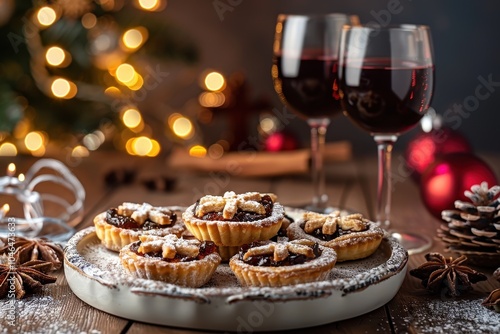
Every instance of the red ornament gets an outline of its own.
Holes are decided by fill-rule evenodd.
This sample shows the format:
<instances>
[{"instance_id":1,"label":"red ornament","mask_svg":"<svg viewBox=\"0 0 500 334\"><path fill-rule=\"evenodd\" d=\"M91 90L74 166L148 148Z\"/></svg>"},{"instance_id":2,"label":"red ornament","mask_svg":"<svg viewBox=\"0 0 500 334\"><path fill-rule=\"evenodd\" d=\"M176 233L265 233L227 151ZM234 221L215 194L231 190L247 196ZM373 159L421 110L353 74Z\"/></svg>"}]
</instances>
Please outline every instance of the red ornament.
<instances>
[{"instance_id":1,"label":"red ornament","mask_svg":"<svg viewBox=\"0 0 500 334\"><path fill-rule=\"evenodd\" d=\"M266 138L265 143L265 150L267 151L274 152L292 150L296 149L298 145L295 137L290 134L286 132L280 132L282 131L273 133Z\"/></svg>"},{"instance_id":2,"label":"red ornament","mask_svg":"<svg viewBox=\"0 0 500 334\"><path fill-rule=\"evenodd\" d=\"M470 189L472 185L479 184L484 181L491 185L498 184L495 174L489 166L481 159L471 153L451 153L438 158L435 162L430 165L421 177L420 188L421 197L425 205L432 215L440 219L442 210L453 209L455 200L470 201L464 196L464 191Z\"/></svg>"},{"instance_id":3,"label":"red ornament","mask_svg":"<svg viewBox=\"0 0 500 334\"><path fill-rule=\"evenodd\" d=\"M458 132L448 128L442 128L438 129L434 129L429 132L419 134L413 139L410 142L405 153L407 166L413 171L412 176L417 182L428 166L434 162L438 158L446 154L456 152L472 152L471 147L466 138Z\"/></svg>"}]
</instances>

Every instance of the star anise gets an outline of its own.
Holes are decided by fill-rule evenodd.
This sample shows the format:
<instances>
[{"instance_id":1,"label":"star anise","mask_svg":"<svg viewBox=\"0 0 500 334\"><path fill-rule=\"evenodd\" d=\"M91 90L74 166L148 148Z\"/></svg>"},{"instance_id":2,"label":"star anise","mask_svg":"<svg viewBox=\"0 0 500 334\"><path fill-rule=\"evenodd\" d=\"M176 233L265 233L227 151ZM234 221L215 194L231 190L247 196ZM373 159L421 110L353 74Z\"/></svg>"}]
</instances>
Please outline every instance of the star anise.
<instances>
[{"instance_id":1,"label":"star anise","mask_svg":"<svg viewBox=\"0 0 500 334\"><path fill-rule=\"evenodd\" d=\"M493 290L489 295L482 303L483 306L494 309L495 311L500 313L500 288L496 288L498 289ZM496 280L500 282L500 267L498 268L497 268L493 274L493 276Z\"/></svg>"},{"instance_id":2,"label":"star anise","mask_svg":"<svg viewBox=\"0 0 500 334\"><path fill-rule=\"evenodd\" d=\"M493 290L489 295L482 303L483 306L494 309L495 311L500 313L500 288Z\"/></svg>"},{"instance_id":3,"label":"star anise","mask_svg":"<svg viewBox=\"0 0 500 334\"><path fill-rule=\"evenodd\" d=\"M451 257L447 258L439 253L430 253L425 255L427 262L417 268L410 271L411 275L422 280L422 285L434 293L441 293L451 297L459 296L461 293L472 289L471 284L488 279L485 275L468 267L463 264L468 258L464 255L454 259Z\"/></svg>"},{"instance_id":4,"label":"star anise","mask_svg":"<svg viewBox=\"0 0 500 334\"><path fill-rule=\"evenodd\" d=\"M41 260L49 262L52 264L51 270L57 270L61 268L63 256L63 249L57 244L52 242L45 238L34 238L14 237L14 242L10 243L5 237L2 241L4 245L0 247L0 254L7 254L11 251L11 247L15 247L14 258L17 265L30 261L37 260Z\"/></svg>"},{"instance_id":5,"label":"star anise","mask_svg":"<svg viewBox=\"0 0 500 334\"><path fill-rule=\"evenodd\" d=\"M18 266L12 265L14 266L0 264L0 299L7 298L11 298L15 296L16 299L22 299L27 292L38 292L44 284L53 283L56 281L56 277L45 274L52 269L52 264L49 262L38 260L33 260Z\"/></svg>"}]
</instances>

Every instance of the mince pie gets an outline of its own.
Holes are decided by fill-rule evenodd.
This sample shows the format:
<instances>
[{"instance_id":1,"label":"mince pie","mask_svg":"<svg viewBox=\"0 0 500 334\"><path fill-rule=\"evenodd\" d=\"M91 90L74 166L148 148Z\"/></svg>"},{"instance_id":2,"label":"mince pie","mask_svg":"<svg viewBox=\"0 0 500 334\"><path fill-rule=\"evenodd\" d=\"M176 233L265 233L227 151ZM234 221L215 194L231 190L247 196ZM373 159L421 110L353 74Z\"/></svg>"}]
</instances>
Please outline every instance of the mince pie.
<instances>
[{"instance_id":1,"label":"mince pie","mask_svg":"<svg viewBox=\"0 0 500 334\"><path fill-rule=\"evenodd\" d=\"M225 261L238 252L240 246L254 241L267 240L276 235L281 226L284 215L284 207L276 202L276 196L272 194L263 194L256 192L249 192L242 194L236 194L232 192L227 192L222 196L205 196L186 209L182 216L184 223L189 231L199 240L211 240L219 247L219 252Z\"/></svg>"},{"instance_id":2,"label":"mince pie","mask_svg":"<svg viewBox=\"0 0 500 334\"><path fill-rule=\"evenodd\" d=\"M325 280L336 262L337 257L335 251L327 247L324 247L315 242L305 239L286 241L279 242L267 241L255 242L241 247L240 252L232 257L229 262L229 266L236 276L242 286L275 287Z\"/></svg>"},{"instance_id":3,"label":"mince pie","mask_svg":"<svg viewBox=\"0 0 500 334\"><path fill-rule=\"evenodd\" d=\"M298 220L290 225L287 230L287 234L290 239L308 239L335 250L337 254L337 262L359 259L367 257L374 253L380 244L384 234L383 230L373 223L362 217L362 214L352 214L343 216L337 211L327 215L313 212L304 212L302 219Z\"/></svg>"},{"instance_id":4,"label":"mince pie","mask_svg":"<svg viewBox=\"0 0 500 334\"><path fill-rule=\"evenodd\" d=\"M125 202L116 208L112 208L106 211L101 213L94 218L94 223L96 230L96 234L106 248L114 251L118 251L126 245L139 240L139 236L143 234L148 235L163 236L171 234L179 236L184 232L185 228L183 224L178 220L175 212L166 207L155 207L147 203L141 204Z\"/></svg>"},{"instance_id":5,"label":"mince pie","mask_svg":"<svg viewBox=\"0 0 500 334\"><path fill-rule=\"evenodd\" d=\"M222 259L217 252L217 248L215 244L209 241L201 241L193 239L182 239L172 234L163 237L147 235L141 235L137 241L121 249L119 256L124 269L135 277L146 279L158 280L177 285L194 288L202 286L209 281Z\"/></svg>"}]
</instances>

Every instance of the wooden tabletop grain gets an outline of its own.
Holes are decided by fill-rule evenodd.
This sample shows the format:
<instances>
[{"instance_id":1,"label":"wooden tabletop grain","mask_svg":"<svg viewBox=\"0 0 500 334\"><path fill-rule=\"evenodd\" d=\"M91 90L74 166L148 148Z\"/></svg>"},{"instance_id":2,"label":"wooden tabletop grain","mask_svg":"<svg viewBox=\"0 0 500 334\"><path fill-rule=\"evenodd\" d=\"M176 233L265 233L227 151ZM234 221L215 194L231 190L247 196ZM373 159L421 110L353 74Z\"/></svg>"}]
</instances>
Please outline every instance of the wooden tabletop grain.
<instances>
[{"instance_id":1,"label":"wooden tabletop grain","mask_svg":"<svg viewBox=\"0 0 500 334\"><path fill-rule=\"evenodd\" d=\"M78 163L73 162L71 168L86 189L85 215L82 221L76 228L81 229L92 225L92 218L97 214L124 201L148 202L154 205L189 205L205 193L220 194L227 190L238 192L255 191L276 193L284 205L295 207L305 204L312 193L308 175L249 178L222 172L215 173L172 170L164 160L135 158L107 152L96 152ZM492 277L492 268L475 268L488 276L488 280L475 284L472 292L455 299L428 294L417 279L407 274L401 289L389 303L367 314L342 321L307 329L287 332L308 333L444 333L473 332L500 333L500 315L479 305L490 291L500 286ZM64 272L59 270L56 284L46 285L40 293L25 298L16 302L16 318L14 327L10 325L5 316L9 300L0 300L0 333L177 333L205 333L201 331L152 325L121 318L100 311L79 300L72 292L65 279ZM327 168L327 191L332 205L357 211L373 218L376 181L376 162L373 156L330 164ZM421 201L418 185L406 175L395 184L392 220L395 228L417 231L433 239L433 246L427 252L410 256L408 270L413 269L424 262L424 254L431 251L444 252L443 244L435 238L436 229L440 222L429 214ZM19 171L26 170L36 160L21 156L13 159L0 158L0 170L5 170L9 162L15 162ZM105 176L117 172L129 171L133 177L129 182L110 185L105 183ZM500 156L484 155L484 159L500 174ZM175 183L173 190L164 190L162 183L165 177L173 179ZM159 180L159 187L155 189L145 186L145 181ZM402 160L395 157L395 164Z\"/></svg>"}]
</instances>

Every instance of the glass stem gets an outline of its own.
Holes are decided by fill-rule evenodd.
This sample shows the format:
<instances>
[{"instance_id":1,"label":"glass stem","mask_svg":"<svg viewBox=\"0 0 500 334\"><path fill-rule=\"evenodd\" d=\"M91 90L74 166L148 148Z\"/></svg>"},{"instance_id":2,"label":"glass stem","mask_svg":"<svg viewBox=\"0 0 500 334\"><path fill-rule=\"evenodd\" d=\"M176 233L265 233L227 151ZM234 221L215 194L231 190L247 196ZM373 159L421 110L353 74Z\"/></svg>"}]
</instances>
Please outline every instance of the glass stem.
<instances>
[{"instance_id":1,"label":"glass stem","mask_svg":"<svg viewBox=\"0 0 500 334\"><path fill-rule=\"evenodd\" d=\"M330 120L328 119L309 119L308 123L311 129L311 155L312 175L313 191L312 210L321 211L327 207L328 197L325 192L325 178L323 158L324 156L325 136Z\"/></svg>"},{"instance_id":2,"label":"glass stem","mask_svg":"<svg viewBox=\"0 0 500 334\"><path fill-rule=\"evenodd\" d=\"M378 175L376 219L379 225L384 229L388 230L390 226L391 200L392 187L391 170L391 159L393 146L397 139L397 136L393 135L375 135L374 139L377 144L378 154Z\"/></svg>"}]
</instances>

